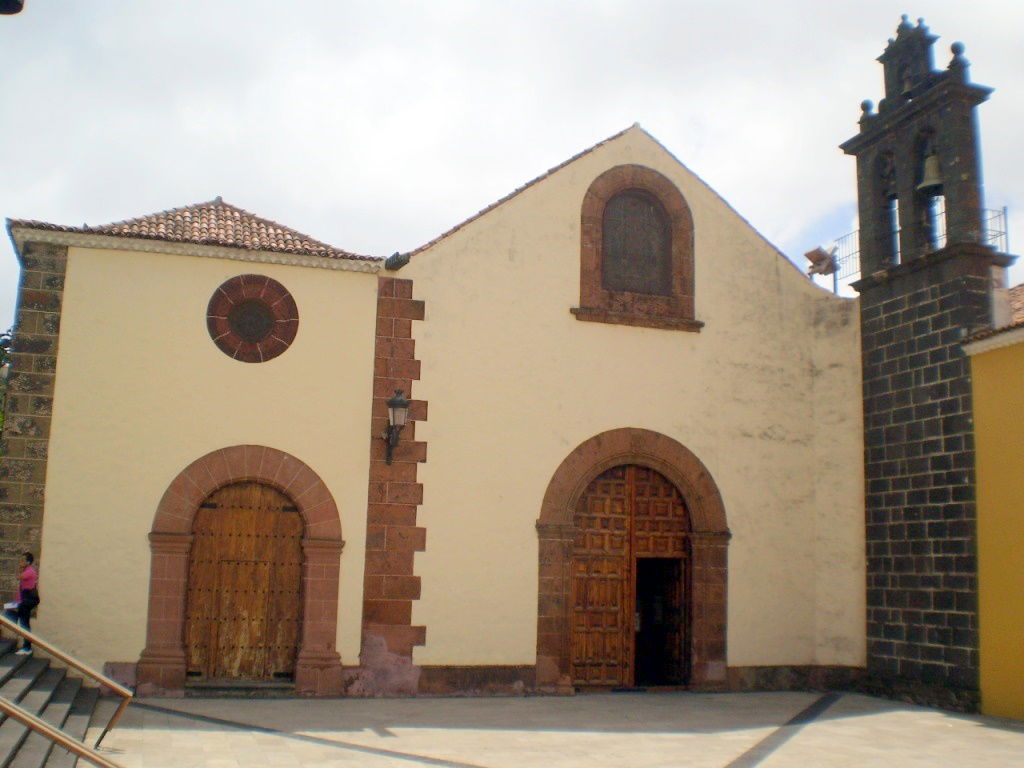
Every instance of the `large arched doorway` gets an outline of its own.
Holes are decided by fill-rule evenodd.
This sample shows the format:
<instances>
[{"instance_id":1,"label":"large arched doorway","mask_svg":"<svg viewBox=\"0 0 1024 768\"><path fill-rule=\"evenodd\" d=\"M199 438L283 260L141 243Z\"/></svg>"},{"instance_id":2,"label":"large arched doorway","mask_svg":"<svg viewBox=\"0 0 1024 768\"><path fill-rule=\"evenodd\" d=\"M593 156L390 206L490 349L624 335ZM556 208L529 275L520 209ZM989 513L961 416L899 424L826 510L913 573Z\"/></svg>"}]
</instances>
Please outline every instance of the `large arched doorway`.
<instances>
[{"instance_id":1,"label":"large arched doorway","mask_svg":"<svg viewBox=\"0 0 1024 768\"><path fill-rule=\"evenodd\" d=\"M548 484L537 523L539 564L536 681L541 690L563 690L574 685L629 685L644 681L685 681L692 689L715 690L726 686L727 547L730 536L721 495L709 471L689 449L665 435L636 427L606 431L583 442L562 461ZM653 616L658 604L680 606L672 620L679 623L640 638L635 631L638 592L642 633L645 610ZM598 622L612 621L601 642L605 669L580 675L589 651L579 646L590 642L598 649ZM644 514L624 514L630 504L634 511L653 498L663 512L653 516L652 527L667 526L640 547L636 538L645 539ZM589 526L611 539L623 538L612 558L586 546ZM652 657L658 644L676 645L679 635L683 639L678 658L641 668L636 659ZM595 591L594 601L609 600L607 612L577 610L576 600L588 590ZM582 561L592 554L607 569L608 580L588 579L586 568L600 566ZM597 503L593 523L579 512ZM646 478L647 488L636 488L637 477ZM612 607L610 593L618 589L618 602ZM633 472L634 491L628 489L628 473ZM592 543L602 546L599 533Z\"/></svg>"},{"instance_id":2,"label":"large arched doorway","mask_svg":"<svg viewBox=\"0 0 1024 768\"><path fill-rule=\"evenodd\" d=\"M211 494L201 505L192 523L193 540L190 552L185 626L186 674L191 682L226 680L239 681L277 681L294 679L302 606L302 518L290 497L262 483L248 482L228 485Z\"/></svg>"},{"instance_id":3,"label":"large arched doorway","mask_svg":"<svg viewBox=\"0 0 1024 768\"><path fill-rule=\"evenodd\" d=\"M342 689L342 666L336 647L341 552L343 547L339 511L328 488L314 470L296 457L266 446L238 445L213 451L192 462L174 478L159 503L149 537L152 552L146 644L137 666L138 692L145 694L183 694L188 675L189 661L186 651L186 608L189 602L190 560L196 533L194 522L205 513L204 505L221 489L240 484L257 484L259 488L272 489L293 502L301 523L301 601L294 669L295 692L304 695L339 695Z\"/></svg>"},{"instance_id":4,"label":"large arched doorway","mask_svg":"<svg viewBox=\"0 0 1024 768\"><path fill-rule=\"evenodd\" d=\"M571 680L575 686L597 685L608 686L678 685L687 682L689 610L689 517L681 493L667 478L652 468L632 464L610 467L590 482L578 500L574 516L575 533L571 561Z\"/></svg>"}]
</instances>

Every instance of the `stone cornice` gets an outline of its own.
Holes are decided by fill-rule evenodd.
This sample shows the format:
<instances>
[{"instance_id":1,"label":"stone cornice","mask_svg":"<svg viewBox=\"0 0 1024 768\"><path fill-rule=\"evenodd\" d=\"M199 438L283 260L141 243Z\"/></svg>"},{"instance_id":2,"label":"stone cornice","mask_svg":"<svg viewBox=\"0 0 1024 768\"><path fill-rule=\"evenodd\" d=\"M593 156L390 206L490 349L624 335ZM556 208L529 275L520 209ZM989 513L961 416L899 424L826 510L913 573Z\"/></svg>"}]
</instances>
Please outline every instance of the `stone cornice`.
<instances>
[{"instance_id":1,"label":"stone cornice","mask_svg":"<svg viewBox=\"0 0 1024 768\"><path fill-rule=\"evenodd\" d=\"M973 243L954 243L939 249L894 265L882 268L851 283L851 287L859 293L910 273L930 268L938 264L958 258L966 259L970 258L986 260L991 266L1006 267L1012 265L1017 258L1009 254L999 252L990 246Z\"/></svg>"},{"instance_id":2,"label":"stone cornice","mask_svg":"<svg viewBox=\"0 0 1024 768\"><path fill-rule=\"evenodd\" d=\"M15 225L10 229L20 261L23 247L26 242L35 242L87 248L131 251L225 259L256 263L276 264L334 270L377 273L383 268L384 259L371 261L351 259L337 259L320 256L269 251L258 251L236 248L150 239L38 229Z\"/></svg>"},{"instance_id":3,"label":"stone cornice","mask_svg":"<svg viewBox=\"0 0 1024 768\"><path fill-rule=\"evenodd\" d=\"M900 126L913 121L930 109L942 98L952 94L954 98L963 98L976 106L986 100L994 89L969 83L961 83L948 79L944 79L914 98L898 106L871 116L868 122L858 134L839 145L845 154L856 154L864 147L892 135L894 126Z\"/></svg>"}]
</instances>

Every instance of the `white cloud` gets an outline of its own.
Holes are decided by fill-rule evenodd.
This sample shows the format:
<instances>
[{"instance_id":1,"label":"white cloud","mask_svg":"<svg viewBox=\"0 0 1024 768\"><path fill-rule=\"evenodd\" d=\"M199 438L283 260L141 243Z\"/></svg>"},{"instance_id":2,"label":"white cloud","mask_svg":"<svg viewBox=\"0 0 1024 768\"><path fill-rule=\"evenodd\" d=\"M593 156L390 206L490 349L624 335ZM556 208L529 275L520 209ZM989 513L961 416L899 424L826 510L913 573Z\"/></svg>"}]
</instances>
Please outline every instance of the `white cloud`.
<instances>
[{"instance_id":1,"label":"white cloud","mask_svg":"<svg viewBox=\"0 0 1024 768\"><path fill-rule=\"evenodd\" d=\"M817 243L820 228L848 210L855 198L853 161L836 148L857 130L860 100L882 95L881 68L875 61L899 22L898 9L885 0L858 3L620 0L513 3L309 0L288 5L262 0L170 4L139 0L68 4L29 0L22 15L0 18L0 46L8 62L0 89L0 214L72 224L107 222L219 196L341 247L377 255L413 248L583 148L638 121L714 188L770 240L795 256ZM1024 6L985 0L966 8L953 0L928 2L926 21L941 38L935 47L937 67L945 66L951 41L964 40L975 81L998 87L991 101L980 108L988 203L1011 208L1011 246L1024 230L1024 175L1016 127L1024 123L1024 47L1018 44ZM0 248L0 318L12 314L18 268L8 245Z\"/></svg>"}]
</instances>

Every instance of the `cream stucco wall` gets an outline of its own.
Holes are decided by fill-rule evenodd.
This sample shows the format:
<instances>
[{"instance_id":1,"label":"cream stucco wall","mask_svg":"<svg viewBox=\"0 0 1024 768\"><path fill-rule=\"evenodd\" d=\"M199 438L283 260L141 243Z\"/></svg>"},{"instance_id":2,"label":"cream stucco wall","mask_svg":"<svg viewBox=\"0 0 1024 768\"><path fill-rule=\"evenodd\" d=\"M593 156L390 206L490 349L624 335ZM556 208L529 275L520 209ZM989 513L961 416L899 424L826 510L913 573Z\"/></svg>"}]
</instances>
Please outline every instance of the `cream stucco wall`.
<instances>
[{"instance_id":1,"label":"cream stucco wall","mask_svg":"<svg viewBox=\"0 0 1024 768\"><path fill-rule=\"evenodd\" d=\"M427 625L427 644L413 656L420 664L531 664L536 660L537 534L534 526L547 485L559 463L581 442L605 430L630 426L660 432L684 444L704 462L721 490L733 538L729 548L728 661L730 665L863 664L865 655L862 441L857 303L836 298L814 286L699 180L640 129L634 128L562 168L414 257L399 276L415 279L415 297L426 300L426 321L413 325L422 372L414 394L429 401L429 421L417 427L417 438L428 442L428 460L419 470L425 496L419 520L428 530L426 551L416 556L416 572L422 576L422 598L414 604L413 623ZM603 170L625 163L645 164L676 183L692 209L695 225L697 318L707 323L699 334L577 321L568 309L579 304L580 205L587 187Z\"/></svg>"},{"instance_id":2,"label":"cream stucco wall","mask_svg":"<svg viewBox=\"0 0 1024 768\"><path fill-rule=\"evenodd\" d=\"M144 646L150 566L149 534L156 507L168 485L189 463L215 449L240 444L265 445L293 455L311 467L326 484L338 505L345 547L341 559L338 647L343 663L355 663L359 652L366 511L370 410L377 279L374 274L186 256L71 247L69 252L62 313L41 549L41 589L44 599L38 618L38 631L88 663L137 660ZM213 292L223 281L242 273L264 274L282 283L294 296L301 321L292 348L265 364L246 364L230 359L214 346L206 330L206 307Z\"/></svg>"}]
</instances>

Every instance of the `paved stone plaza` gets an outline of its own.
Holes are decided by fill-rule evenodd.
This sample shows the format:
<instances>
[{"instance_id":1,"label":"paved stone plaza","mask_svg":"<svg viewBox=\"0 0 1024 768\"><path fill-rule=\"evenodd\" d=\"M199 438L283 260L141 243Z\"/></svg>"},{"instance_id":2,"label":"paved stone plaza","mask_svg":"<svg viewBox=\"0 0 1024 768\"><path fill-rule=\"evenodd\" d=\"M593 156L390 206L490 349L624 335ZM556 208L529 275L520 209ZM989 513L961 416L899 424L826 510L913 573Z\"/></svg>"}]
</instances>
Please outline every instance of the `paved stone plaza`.
<instances>
[{"instance_id":1,"label":"paved stone plaza","mask_svg":"<svg viewBox=\"0 0 1024 768\"><path fill-rule=\"evenodd\" d=\"M698 766L738 768L742 766L956 766L1024 766L1024 723L950 713L853 694L802 693L700 694L671 692L579 695L574 697L367 699L304 700L150 699L133 701L120 726L105 739L103 752L127 768L185 766L215 768L357 766L368 768L435 766L442 768L502 768L591 766L640 767ZM105 722L114 705L105 701L93 722Z\"/></svg>"}]
</instances>

